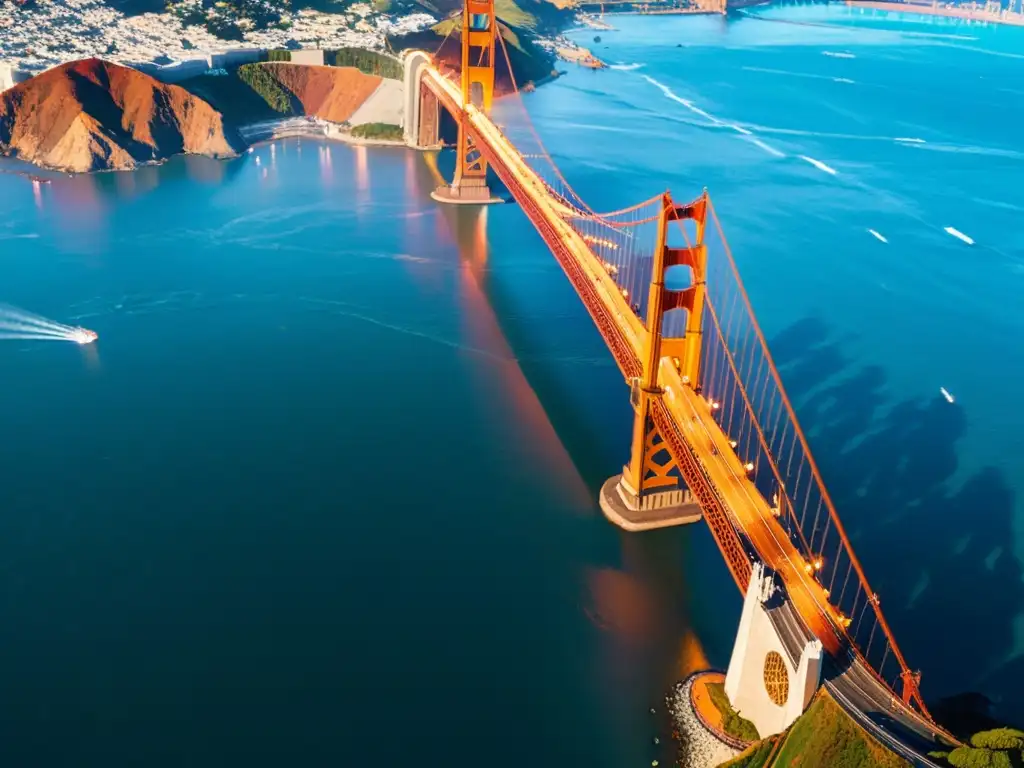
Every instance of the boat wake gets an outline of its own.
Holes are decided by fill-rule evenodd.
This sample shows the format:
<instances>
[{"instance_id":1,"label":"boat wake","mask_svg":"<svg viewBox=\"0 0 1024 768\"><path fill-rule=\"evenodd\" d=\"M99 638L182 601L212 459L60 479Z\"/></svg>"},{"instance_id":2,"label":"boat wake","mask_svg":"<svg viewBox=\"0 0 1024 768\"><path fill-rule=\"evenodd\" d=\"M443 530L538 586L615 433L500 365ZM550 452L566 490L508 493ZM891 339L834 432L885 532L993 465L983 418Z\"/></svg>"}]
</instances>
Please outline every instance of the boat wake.
<instances>
[{"instance_id":1,"label":"boat wake","mask_svg":"<svg viewBox=\"0 0 1024 768\"><path fill-rule=\"evenodd\" d=\"M745 71L757 72L761 73L820 80L849 84L855 84L854 80L847 78L824 75L802 72L798 72L768 68L747 66L741 67Z\"/></svg>"},{"instance_id":2,"label":"boat wake","mask_svg":"<svg viewBox=\"0 0 1024 768\"><path fill-rule=\"evenodd\" d=\"M825 163L814 158L803 155L799 155L798 157L822 171L834 176L837 175L837 171Z\"/></svg>"},{"instance_id":3,"label":"boat wake","mask_svg":"<svg viewBox=\"0 0 1024 768\"><path fill-rule=\"evenodd\" d=\"M756 138L751 138L749 141L773 156L778 157L784 157L787 155L779 150Z\"/></svg>"},{"instance_id":4,"label":"boat wake","mask_svg":"<svg viewBox=\"0 0 1024 768\"><path fill-rule=\"evenodd\" d=\"M784 154L754 138L754 132L740 124L723 120L697 106L690 100L679 96L669 87L646 74L641 76L651 84L658 88L668 98L680 104L690 111L706 119L710 123L705 127L724 128L734 131L771 154L778 156L784 156Z\"/></svg>"},{"instance_id":5,"label":"boat wake","mask_svg":"<svg viewBox=\"0 0 1024 768\"><path fill-rule=\"evenodd\" d=\"M974 245L975 241L970 237L957 229L948 225L943 230L950 235L964 242L969 245Z\"/></svg>"},{"instance_id":6,"label":"boat wake","mask_svg":"<svg viewBox=\"0 0 1024 768\"><path fill-rule=\"evenodd\" d=\"M0 339L10 340L71 341L82 345L89 344L98 339L98 334L93 331L56 322L31 312L6 304L0 304Z\"/></svg>"}]
</instances>

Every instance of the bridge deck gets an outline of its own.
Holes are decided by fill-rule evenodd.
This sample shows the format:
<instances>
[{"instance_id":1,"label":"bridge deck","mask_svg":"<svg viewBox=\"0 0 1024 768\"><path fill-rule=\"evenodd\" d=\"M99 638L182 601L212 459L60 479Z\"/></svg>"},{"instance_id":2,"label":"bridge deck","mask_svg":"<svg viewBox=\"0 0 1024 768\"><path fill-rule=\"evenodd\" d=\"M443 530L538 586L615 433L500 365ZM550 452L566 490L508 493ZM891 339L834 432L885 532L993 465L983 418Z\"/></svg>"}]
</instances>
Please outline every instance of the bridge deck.
<instances>
[{"instance_id":1,"label":"bridge deck","mask_svg":"<svg viewBox=\"0 0 1024 768\"><path fill-rule=\"evenodd\" d=\"M752 555L778 574L792 609L787 620L787 635L804 641L814 635L842 668L830 684L845 693L846 700L877 709L928 741L936 739L936 727L900 701L893 701L892 692L849 646L823 588L806 568L807 563L782 528L769 505L751 481L705 401L682 381L678 370L665 357L659 369L659 382L667 394L656 402L652 417L691 491L699 500L710 528L741 591L749 582ZM488 116L471 105L466 108L467 126L480 150L533 223L569 277L625 377L641 376L640 355L646 330L588 244L565 220L567 211ZM461 88L431 66L424 71L424 83L454 115L463 110Z\"/></svg>"}]
</instances>

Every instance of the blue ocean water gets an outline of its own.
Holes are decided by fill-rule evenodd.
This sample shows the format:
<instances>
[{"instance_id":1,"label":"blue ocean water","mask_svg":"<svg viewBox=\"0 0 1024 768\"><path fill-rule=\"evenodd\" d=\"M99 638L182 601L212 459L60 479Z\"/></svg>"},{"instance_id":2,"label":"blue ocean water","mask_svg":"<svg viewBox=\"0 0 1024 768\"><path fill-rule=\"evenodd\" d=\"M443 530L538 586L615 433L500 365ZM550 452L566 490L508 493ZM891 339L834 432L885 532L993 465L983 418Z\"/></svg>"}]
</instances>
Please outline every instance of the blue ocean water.
<instances>
[{"instance_id":1,"label":"blue ocean water","mask_svg":"<svg viewBox=\"0 0 1024 768\"><path fill-rule=\"evenodd\" d=\"M642 540L622 535L603 520L591 496L601 473L615 472L630 423L621 381L559 271L521 220L497 235L487 212L440 208L428 197L435 179L416 153L291 141L270 145L229 164L188 157L132 173L65 178L37 186L18 176L1 176L3 300L43 315L98 331L97 345L0 339L2 462L0 533L0 681L0 754L13 765L381 764L610 765L673 757L669 726L648 713L680 674L707 665L702 640L725 652L739 601L723 577L729 619L696 607L688 588L704 571L725 576L707 532L672 531Z\"/></svg>"},{"instance_id":2,"label":"blue ocean water","mask_svg":"<svg viewBox=\"0 0 1024 768\"><path fill-rule=\"evenodd\" d=\"M0 340L2 463L0 531L0 754L16 765L341 764L625 765L672 760L670 732L660 713L664 690L691 669L726 664L741 601L704 526L628 536L606 524L593 500L599 484L625 461L631 420L625 385L564 277L514 204L477 211L440 208L428 198L436 179L418 154L284 141L227 164L186 157L133 173L66 178L42 185L0 174L0 300L100 332L96 347ZM598 209L618 208L669 187L680 198L709 187L759 316L845 521L911 664L923 668L927 696L978 688L998 699L1006 715L1024 719L1017 627L1024 598L1020 581L1019 331L1021 144L1014 131L1024 30L863 14L838 6L779 6L732 18L618 18L594 50L619 68L597 72L574 70L524 99L534 121L569 181ZM976 240L972 247L944 232L950 225Z\"/></svg>"}]
</instances>

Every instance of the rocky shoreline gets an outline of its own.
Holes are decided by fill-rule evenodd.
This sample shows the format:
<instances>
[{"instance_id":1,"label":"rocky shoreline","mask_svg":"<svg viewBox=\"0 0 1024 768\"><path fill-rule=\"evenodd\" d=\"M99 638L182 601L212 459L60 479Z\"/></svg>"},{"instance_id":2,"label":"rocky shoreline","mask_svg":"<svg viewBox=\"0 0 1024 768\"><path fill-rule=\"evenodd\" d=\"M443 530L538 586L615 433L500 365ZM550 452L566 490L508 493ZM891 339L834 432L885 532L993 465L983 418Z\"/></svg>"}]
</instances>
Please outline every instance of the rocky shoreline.
<instances>
[{"instance_id":1,"label":"rocky shoreline","mask_svg":"<svg viewBox=\"0 0 1024 768\"><path fill-rule=\"evenodd\" d=\"M687 768L715 768L739 754L739 750L723 742L712 732L706 728L694 712L691 700L691 691L696 674L678 683L666 696L666 704L673 720L678 747L678 764Z\"/></svg>"}]
</instances>

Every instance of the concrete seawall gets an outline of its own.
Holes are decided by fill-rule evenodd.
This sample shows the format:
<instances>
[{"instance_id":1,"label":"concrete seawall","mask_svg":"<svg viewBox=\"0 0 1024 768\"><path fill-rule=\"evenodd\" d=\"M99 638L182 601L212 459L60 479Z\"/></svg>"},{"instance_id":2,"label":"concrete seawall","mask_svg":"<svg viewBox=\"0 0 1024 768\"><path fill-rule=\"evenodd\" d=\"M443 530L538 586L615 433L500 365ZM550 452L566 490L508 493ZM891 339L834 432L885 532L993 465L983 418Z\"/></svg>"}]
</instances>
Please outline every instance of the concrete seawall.
<instances>
[{"instance_id":1,"label":"concrete seawall","mask_svg":"<svg viewBox=\"0 0 1024 768\"><path fill-rule=\"evenodd\" d=\"M239 133L245 142L251 145L286 138L306 138L337 141L355 145L384 146L405 146L405 141L377 139L365 139L354 137L339 125L328 121L303 117L290 117L247 125L240 128Z\"/></svg>"}]
</instances>

